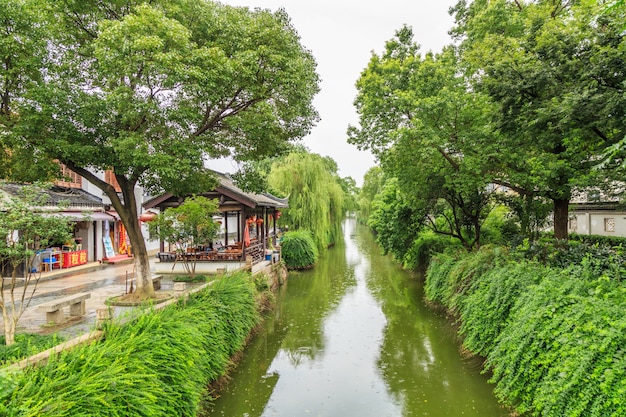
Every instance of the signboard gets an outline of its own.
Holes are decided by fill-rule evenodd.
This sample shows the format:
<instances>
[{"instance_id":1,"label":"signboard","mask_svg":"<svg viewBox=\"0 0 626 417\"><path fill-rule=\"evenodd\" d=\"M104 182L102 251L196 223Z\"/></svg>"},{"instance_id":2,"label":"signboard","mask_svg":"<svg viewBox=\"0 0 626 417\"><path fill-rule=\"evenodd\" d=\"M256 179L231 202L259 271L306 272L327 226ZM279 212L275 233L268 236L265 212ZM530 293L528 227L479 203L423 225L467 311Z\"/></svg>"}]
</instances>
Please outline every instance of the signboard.
<instances>
[{"instance_id":1,"label":"signboard","mask_svg":"<svg viewBox=\"0 0 626 417\"><path fill-rule=\"evenodd\" d=\"M87 263L87 250L82 250L78 251L62 252L63 259L63 263L62 261L63 268L66 268L84 264Z\"/></svg>"},{"instance_id":2,"label":"signboard","mask_svg":"<svg viewBox=\"0 0 626 417\"><path fill-rule=\"evenodd\" d=\"M112 243L110 236L104 236L103 239L105 253L105 257L108 258L114 257L115 255L114 249Z\"/></svg>"}]
</instances>

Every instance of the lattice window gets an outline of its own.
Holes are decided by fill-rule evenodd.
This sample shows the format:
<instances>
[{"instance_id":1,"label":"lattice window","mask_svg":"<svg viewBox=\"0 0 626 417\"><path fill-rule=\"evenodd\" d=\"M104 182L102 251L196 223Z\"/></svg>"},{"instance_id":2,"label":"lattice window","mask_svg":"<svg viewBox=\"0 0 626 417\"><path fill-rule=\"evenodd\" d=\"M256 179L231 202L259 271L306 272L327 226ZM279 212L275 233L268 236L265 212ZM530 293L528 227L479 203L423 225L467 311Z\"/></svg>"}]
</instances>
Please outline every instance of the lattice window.
<instances>
[{"instance_id":1,"label":"lattice window","mask_svg":"<svg viewBox=\"0 0 626 417\"><path fill-rule=\"evenodd\" d=\"M115 177L113 170L106 170L105 173L105 181L109 184L113 185L116 192L121 192L121 188L116 178Z\"/></svg>"},{"instance_id":2,"label":"lattice window","mask_svg":"<svg viewBox=\"0 0 626 417\"><path fill-rule=\"evenodd\" d=\"M573 217L569 219L569 230L572 231L576 231L577 229L577 217Z\"/></svg>"},{"instance_id":3,"label":"lattice window","mask_svg":"<svg viewBox=\"0 0 626 417\"><path fill-rule=\"evenodd\" d=\"M615 219L613 218L605 218L604 221L604 230L607 232L614 232L615 230Z\"/></svg>"},{"instance_id":4,"label":"lattice window","mask_svg":"<svg viewBox=\"0 0 626 417\"><path fill-rule=\"evenodd\" d=\"M82 177L76 173L72 171L63 164L59 163L62 178L54 183L59 186L74 188L82 188Z\"/></svg>"}]
</instances>

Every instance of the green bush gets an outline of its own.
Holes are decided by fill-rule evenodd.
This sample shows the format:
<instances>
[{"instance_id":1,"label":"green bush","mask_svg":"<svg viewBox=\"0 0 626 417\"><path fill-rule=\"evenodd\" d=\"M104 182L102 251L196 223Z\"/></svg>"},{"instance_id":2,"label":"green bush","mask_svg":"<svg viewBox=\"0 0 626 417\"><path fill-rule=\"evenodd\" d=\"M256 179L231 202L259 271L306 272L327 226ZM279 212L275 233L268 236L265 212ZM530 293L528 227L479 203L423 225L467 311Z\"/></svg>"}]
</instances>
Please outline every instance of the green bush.
<instances>
[{"instance_id":1,"label":"green bush","mask_svg":"<svg viewBox=\"0 0 626 417\"><path fill-rule=\"evenodd\" d=\"M496 394L503 403L514 408L518 413L548 417L573 416L597 417L626 415L626 340L626 284L622 280L621 268L607 266L621 261L621 254L610 253L605 257L588 254L579 263L564 269L551 267L523 260L515 262L505 252L489 249L456 257L442 255L433 259L426 280L426 294L429 299L442 303L459 315L465 346L472 351L487 356L485 371L491 371Z\"/></svg>"},{"instance_id":2,"label":"green bush","mask_svg":"<svg viewBox=\"0 0 626 417\"><path fill-rule=\"evenodd\" d=\"M478 277L470 293L462 301L460 311L461 325L459 331L464 337L464 346L472 352L485 356L493 350L496 340L508 322L514 306L521 294L527 291L529 286L538 282L548 272L547 268L535 263L517 263L509 261L497 266Z\"/></svg>"},{"instance_id":3,"label":"green bush","mask_svg":"<svg viewBox=\"0 0 626 417\"><path fill-rule=\"evenodd\" d=\"M158 311L147 312L131 323L121 326L113 324L106 328L104 340L66 352L39 369L34 368L3 381L4 385L14 389L0 391L0 410L7 416L74 416L78 415L103 416L196 416L205 393L207 384L223 375L227 369L231 356L242 348L251 330L259 320L255 304L255 288L248 275L237 274L224 278L205 290L190 297L186 304L180 303Z\"/></svg>"},{"instance_id":4,"label":"green bush","mask_svg":"<svg viewBox=\"0 0 626 417\"><path fill-rule=\"evenodd\" d=\"M626 306L626 286L606 275L598 276L594 259L588 259L580 266L572 267L557 273L548 274L542 281L520 297L510 321L498 339L495 349L488 357L488 364L493 370L492 381L497 383L495 391L500 399L515 406L518 411L547 416L617 416L626 415L626 404L623 400L626 394L626 318L623 313Z\"/></svg>"},{"instance_id":5,"label":"green bush","mask_svg":"<svg viewBox=\"0 0 626 417\"><path fill-rule=\"evenodd\" d=\"M316 245L310 232L305 230L286 232L281 243L281 249L282 257L288 269L307 269L312 267L317 262L319 254Z\"/></svg>"},{"instance_id":6,"label":"green bush","mask_svg":"<svg viewBox=\"0 0 626 417\"><path fill-rule=\"evenodd\" d=\"M454 248L459 249L461 246L459 241L448 236L438 235L431 231L419 233L418 239L414 240L409 250L406 254L404 260L404 267L408 269L415 270L419 269L426 270L432 257L447 250Z\"/></svg>"}]
</instances>

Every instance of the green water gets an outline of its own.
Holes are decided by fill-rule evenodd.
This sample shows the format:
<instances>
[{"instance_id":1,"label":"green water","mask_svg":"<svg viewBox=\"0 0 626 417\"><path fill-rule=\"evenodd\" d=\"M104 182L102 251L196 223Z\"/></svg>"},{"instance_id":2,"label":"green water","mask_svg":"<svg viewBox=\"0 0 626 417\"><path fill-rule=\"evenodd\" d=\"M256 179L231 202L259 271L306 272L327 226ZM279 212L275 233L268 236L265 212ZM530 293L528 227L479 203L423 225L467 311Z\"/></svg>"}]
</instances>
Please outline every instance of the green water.
<instances>
[{"instance_id":1,"label":"green water","mask_svg":"<svg viewBox=\"0 0 626 417\"><path fill-rule=\"evenodd\" d=\"M246 349L244 359L233 374L227 388L205 415L233 417L298 417L303 416L326 417L467 416L484 417L507 416L507 412L499 407L485 376L480 374L480 364L475 360L463 359L452 329L447 320L424 305L420 280L402 270L387 257L382 256L368 230L349 220L344 225L344 241L330 250L313 270L301 273L291 273L288 282L277 295L277 307L266 320L264 328Z\"/></svg>"}]
</instances>

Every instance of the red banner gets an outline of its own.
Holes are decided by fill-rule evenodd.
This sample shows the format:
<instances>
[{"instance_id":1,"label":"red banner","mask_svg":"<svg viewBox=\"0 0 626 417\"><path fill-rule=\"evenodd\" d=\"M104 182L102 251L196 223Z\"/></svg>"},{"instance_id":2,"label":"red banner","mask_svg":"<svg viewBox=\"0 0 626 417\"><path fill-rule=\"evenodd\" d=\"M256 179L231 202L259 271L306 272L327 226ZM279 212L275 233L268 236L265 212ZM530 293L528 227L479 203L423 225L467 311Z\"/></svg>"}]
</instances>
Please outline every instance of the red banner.
<instances>
[{"instance_id":1,"label":"red banner","mask_svg":"<svg viewBox=\"0 0 626 417\"><path fill-rule=\"evenodd\" d=\"M79 250L81 251L63 252L62 255L63 258L62 263L62 267L67 268L87 263L87 250Z\"/></svg>"}]
</instances>

